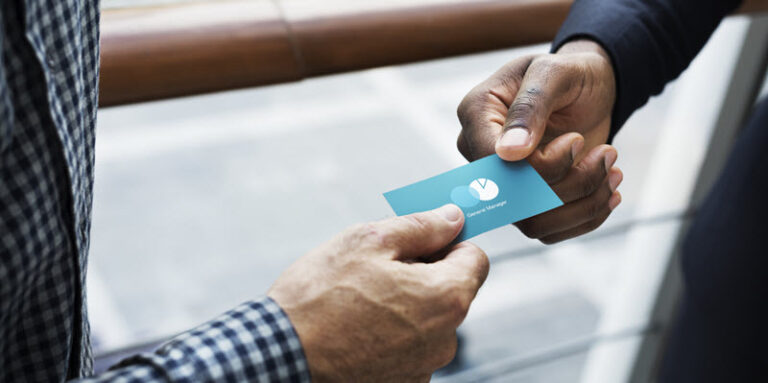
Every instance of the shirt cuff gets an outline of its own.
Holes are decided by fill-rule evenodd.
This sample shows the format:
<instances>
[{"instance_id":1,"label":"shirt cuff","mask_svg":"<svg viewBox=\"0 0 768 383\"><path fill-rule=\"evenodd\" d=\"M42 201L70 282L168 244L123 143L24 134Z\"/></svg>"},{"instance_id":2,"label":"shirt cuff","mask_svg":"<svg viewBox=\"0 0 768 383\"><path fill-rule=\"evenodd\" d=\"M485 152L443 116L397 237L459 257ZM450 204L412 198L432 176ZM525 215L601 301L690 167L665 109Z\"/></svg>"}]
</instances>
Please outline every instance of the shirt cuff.
<instances>
[{"instance_id":1,"label":"shirt cuff","mask_svg":"<svg viewBox=\"0 0 768 383\"><path fill-rule=\"evenodd\" d=\"M162 346L153 354L136 356L122 362L113 368L119 370L123 367L141 365L152 368L150 375L161 375L172 381L203 381L214 382L247 381L290 382L310 382L309 368L299 339L288 317L275 301L267 297L258 300L247 302L208 322L175 338Z\"/></svg>"}]
</instances>

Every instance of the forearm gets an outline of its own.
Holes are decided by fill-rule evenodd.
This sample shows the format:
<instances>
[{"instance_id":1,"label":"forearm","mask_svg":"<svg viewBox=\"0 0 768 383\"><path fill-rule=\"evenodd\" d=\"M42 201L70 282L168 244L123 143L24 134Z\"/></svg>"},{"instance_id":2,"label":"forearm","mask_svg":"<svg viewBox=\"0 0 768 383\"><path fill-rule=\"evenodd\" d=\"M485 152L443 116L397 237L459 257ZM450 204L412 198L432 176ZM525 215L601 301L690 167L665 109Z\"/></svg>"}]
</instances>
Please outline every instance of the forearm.
<instances>
[{"instance_id":1,"label":"forearm","mask_svg":"<svg viewBox=\"0 0 768 383\"><path fill-rule=\"evenodd\" d=\"M198 382L260 381L281 382L306 382L310 380L308 367L299 339L287 317L275 302L267 297L240 306L199 327L181 335L162 346L153 354L138 355L125 360L102 375L86 378L84 382L110 382L119 381L142 382Z\"/></svg>"},{"instance_id":2,"label":"forearm","mask_svg":"<svg viewBox=\"0 0 768 383\"><path fill-rule=\"evenodd\" d=\"M603 47L611 59L616 77L617 97L612 116L611 139L634 111L644 105L651 96L660 93L668 82L676 78L690 63L704 45L721 20L740 4L741 0L576 0L567 19L553 43L553 51L557 51L566 43L575 39L584 38L596 41Z\"/></svg>"}]
</instances>

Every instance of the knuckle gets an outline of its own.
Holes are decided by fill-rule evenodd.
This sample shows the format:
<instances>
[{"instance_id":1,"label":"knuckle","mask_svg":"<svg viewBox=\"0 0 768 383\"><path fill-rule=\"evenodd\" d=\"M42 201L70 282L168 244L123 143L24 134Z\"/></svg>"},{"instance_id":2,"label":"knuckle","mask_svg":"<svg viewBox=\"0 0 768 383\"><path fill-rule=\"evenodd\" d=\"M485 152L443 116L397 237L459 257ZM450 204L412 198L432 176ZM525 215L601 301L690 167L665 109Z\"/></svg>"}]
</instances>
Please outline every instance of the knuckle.
<instances>
[{"instance_id":1,"label":"knuckle","mask_svg":"<svg viewBox=\"0 0 768 383\"><path fill-rule=\"evenodd\" d=\"M590 169L581 164L576 166L576 173L579 179L576 189L582 198L590 195L598 188L601 180L602 179L598 180L597 172Z\"/></svg>"},{"instance_id":2,"label":"knuckle","mask_svg":"<svg viewBox=\"0 0 768 383\"><path fill-rule=\"evenodd\" d=\"M437 362L438 367L442 367L449 364L455 357L458 349L458 341L456 335L452 334L447 340L442 343L436 353L437 357Z\"/></svg>"},{"instance_id":3,"label":"knuckle","mask_svg":"<svg viewBox=\"0 0 768 383\"><path fill-rule=\"evenodd\" d=\"M553 163L551 167L550 172L560 180L566 177L571 168L573 162L570 153L566 153L555 158L551 158Z\"/></svg>"},{"instance_id":4,"label":"knuckle","mask_svg":"<svg viewBox=\"0 0 768 383\"><path fill-rule=\"evenodd\" d=\"M533 61L531 65L531 69L534 69L538 71L548 72L552 70L556 70L560 65L559 61L555 55L547 54L549 55L543 55L538 57Z\"/></svg>"},{"instance_id":5,"label":"knuckle","mask_svg":"<svg viewBox=\"0 0 768 383\"><path fill-rule=\"evenodd\" d=\"M594 219L600 216L601 213L604 208L604 204L594 201L595 202L590 202L587 206L587 217Z\"/></svg>"},{"instance_id":6,"label":"knuckle","mask_svg":"<svg viewBox=\"0 0 768 383\"><path fill-rule=\"evenodd\" d=\"M344 230L341 236L344 243L352 243L359 242L365 235L365 234L369 229L368 227L371 223L359 223L348 227Z\"/></svg>"},{"instance_id":7,"label":"knuckle","mask_svg":"<svg viewBox=\"0 0 768 383\"><path fill-rule=\"evenodd\" d=\"M489 258L485 252L479 248L475 247L477 250L477 255L478 259L476 275L482 276L484 281L486 275L489 273L490 266L490 262Z\"/></svg>"},{"instance_id":8,"label":"knuckle","mask_svg":"<svg viewBox=\"0 0 768 383\"><path fill-rule=\"evenodd\" d=\"M471 122L475 114L478 107L484 104L484 98L487 93L487 90L482 83L469 92L458 105L456 113L462 127L467 128L472 126Z\"/></svg>"},{"instance_id":9,"label":"knuckle","mask_svg":"<svg viewBox=\"0 0 768 383\"><path fill-rule=\"evenodd\" d=\"M347 229L343 237L343 242L349 247L355 247L376 246L387 242L390 235L378 225L372 222L367 222L354 225Z\"/></svg>"},{"instance_id":10,"label":"knuckle","mask_svg":"<svg viewBox=\"0 0 768 383\"><path fill-rule=\"evenodd\" d=\"M533 54L520 57L507 62L497 73L501 77L505 77L514 80L520 81L533 62L538 58L547 55L545 54Z\"/></svg>"},{"instance_id":11,"label":"knuckle","mask_svg":"<svg viewBox=\"0 0 768 383\"><path fill-rule=\"evenodd\" d=\"M537 151L527 159L531 164L549 184L555 183L565 178L570 170L572 165L572 158L570 153L560 154L549 151Z\"/></svg>"},{"instance_id":12,"label":"knuckle","mask_svg":"<svg viewBox=\"0 0 768 383\"><path fill-rule=\"evenodd\" d=\"M536 63L536 70L544 75L547 79L567 77L573 73L573 66L568 64L567 62L556 55L547 55L541 57Z\"/></svg>"},{"instance_id":13,"label":"knuckle","mask_svg":"<svg viewBox=\"0 0 768 383\"><path fill-rule=\"evenodd\" d=\"M490 267L490 262L486 253L474 244L466 242L464 245L469 253L475 258L474 270L471 270L470 275L472 278L471 283L471 287L476 288L483 282L489 271ZM478 282L477 278L481 279Z\"/></svg>"},{"instance_id":14,"label":"knuckle","mask_svg":"<svg viewBox=\"0 0 768 383\"><path fill-rule=\"evenodd\" d=\"M526 95L518 96L510 107L509 112L510 120L507 126L526 125L524 120L534 112L536 103L536 97L527 94Z\"/></svg>"},{"instance_id":15,"label":"knuckle","mask_svg":"<svg viewBox=\"0 0 768 383\"><path fill-rule=\"evenodd\" d=\"M468 145L466 139L464 135L460 133L457 139L456 146L458 150L466 159L470 160L471 154L469 150Z\"/></svg>"},{"instance_id":16,"label":"knuckle","mask_svg":"<svg viewBox=\"0 0 768 383\"><path fill-rule=\"evenodd\" d=\"M420 233L425 233L430 231L431 224L424 214L412 214L400 217L404 225L403 226L409 231Z\"/></svg>"},{"instance_id":17,"label":"knuckle","mask_svg":"<svg viewBox=\"0 0 768 383\"><path fill-rule=\"evenodd\" d=\"M460 121L463 125L464 118L467 114L468 105L470 101L468 101L470 97L469 93L468 95L464 97L458 106L457 109L456 113Z\"/></svg>"},{"instance_id":18,"label":"knuckle","mask_svg":"<svg viewBox=\"0 0 768 383\"><path fill-rule=\"evenodd\" d=\"M450 323L458 325L464 318L468 312L471 300L465 293L454 293L452 294L448 294L446 300L446 312ZM454 289L454 291L462 291L459 289Z\"/></svg>"},{"instance_id":19,"label":"knuckle","mask_svg":"<svg viewBox=\"0 0 768 383\"><path fill-rule=\"evenodd\" d=\"M566 91L576 84L581 83L583 76L581 66L569 60L564 59L557 55L551 54L539 57L534 64L536 71L547 80L556 80L556 89L559 91Z\"/></svg>"}]
</instances>

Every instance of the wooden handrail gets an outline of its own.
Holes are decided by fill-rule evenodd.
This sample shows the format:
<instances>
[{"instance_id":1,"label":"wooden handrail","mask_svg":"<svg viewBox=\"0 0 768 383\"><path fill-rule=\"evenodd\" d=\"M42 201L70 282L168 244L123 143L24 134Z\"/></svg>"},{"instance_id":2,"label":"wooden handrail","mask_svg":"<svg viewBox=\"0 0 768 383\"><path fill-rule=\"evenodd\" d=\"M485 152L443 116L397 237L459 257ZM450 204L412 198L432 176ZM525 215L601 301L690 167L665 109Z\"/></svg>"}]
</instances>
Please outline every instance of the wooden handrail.
<instances>
[{"instance_id":1,"label":"wooden handrail","mask_svg":"<svg viewBox=\"0 0 768 383\"><path fill-rule=\"evenodd\" d=\"M550 41L567 14L572 0L492 0L461 2L447 0L443 2L432 1L429 5L328 11L332 4L324 1L325 7L321 12L312 12L306 2L285 0L281 3L267 0L229 0L148 7L106 10L102 13L100 106L110 106L293 81L315 76L426 60ZM768 0L747 0L742 12L768 11Z\"/></svg>"}]
</instances>

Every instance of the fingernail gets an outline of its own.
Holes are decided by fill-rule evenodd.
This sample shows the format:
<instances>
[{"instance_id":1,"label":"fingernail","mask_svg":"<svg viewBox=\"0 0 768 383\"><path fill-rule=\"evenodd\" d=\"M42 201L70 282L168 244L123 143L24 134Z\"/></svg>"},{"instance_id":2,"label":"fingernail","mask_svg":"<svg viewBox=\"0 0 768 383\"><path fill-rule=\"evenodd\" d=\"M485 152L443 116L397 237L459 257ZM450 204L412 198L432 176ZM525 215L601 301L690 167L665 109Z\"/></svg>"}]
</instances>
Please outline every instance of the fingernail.
<instances>
[{"instance_id":1,"label":"fingernail","mask_svg":"<svg viewBox=\"0 0 768 383\"><path fill-rule=\"evenodd\" d=\"M584 141L580 139L575 141L571 149L572 155L572 159L575 159L579 153L580 153L584 146Z\"/></svg>"},{"instance_id":2,"label":"fingernail","mask_svg":"<svg viewBox=\"0 0 768 383\"><path fill-rule=\"evenodd\" d=\"M514 147L522 147L527 146L530 140L530 135L528 129L520 127L516 127L507 131L502 137L499 142L501 146Z\"/></svg>"},{"instance_id":3,"label":"fingernail","mask_svg":"<svg viewBox=\"0 0 768 383\"><path fill-rule=\"evenodd\" d=\"M462 212L458 206L452 204L448 204L434 210L434 212L448 221L453 222L457 221L460 219Z\"/></svg>"},{"instance_id":4,"label":"fingernail","mask_svg":"<svg viewBox=\"0 0 768 383\"><path fill-rule=\"evenodd\" d=\"M605 167L606 171L610 170L611 168L615 163L617 159L617 152L612 150L605 155L605 160L604 158L605 163Z\"/></svg>"},{"instance_id":5,"label":"fingernail","mask_svg":"<svg viewBox=\"0 0 768 383\"><path fill-rule=\"evenodd\" d=\"M611 191L616 191L617 188L621 182L623 178L623 176L621 172L614 172L610 174L609 179L609 184Z\"/></svg>"},{"instance_id":6,"label":"fingernail","mask_svg":"<svg viewBox=\"0 0 768 383\"><path fill-rule=\"evenodd\" d=\"M621 195L618 193L614 193L609 200L608 204L610 209L613 210L620 204L621 200Z\"/></svg>"}]
</instances>

